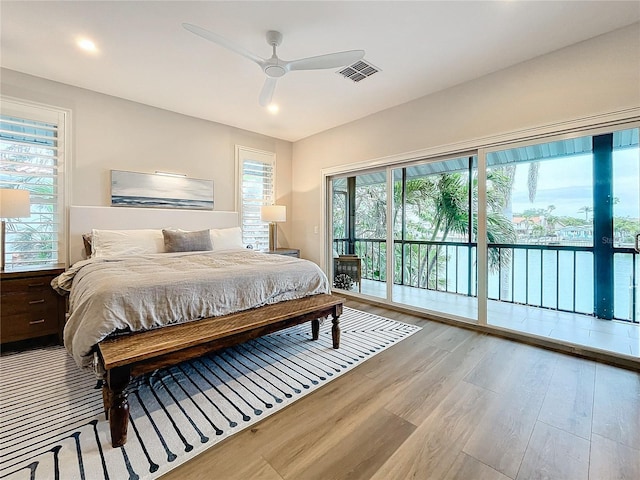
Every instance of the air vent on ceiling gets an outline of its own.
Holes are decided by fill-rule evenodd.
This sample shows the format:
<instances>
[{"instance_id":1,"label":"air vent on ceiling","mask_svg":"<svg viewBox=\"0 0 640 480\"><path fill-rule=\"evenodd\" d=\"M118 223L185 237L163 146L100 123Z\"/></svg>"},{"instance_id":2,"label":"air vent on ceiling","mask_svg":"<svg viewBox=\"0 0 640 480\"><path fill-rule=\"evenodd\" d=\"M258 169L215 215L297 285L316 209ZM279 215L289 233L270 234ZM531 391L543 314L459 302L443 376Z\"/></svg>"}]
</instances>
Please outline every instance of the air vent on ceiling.
<instances>
[{"instance_id":1,"label":"air vent on ceiling","mask_svg":"<svg viewBox=\"0 0 640 480\"><path fill-rule=\"evenodd\" d=\"M339 71L337 73L355 82L359 82L381 70L364 60L360 60L355 63L351 65L346 67Z\"/></svg>"}]
</instances>

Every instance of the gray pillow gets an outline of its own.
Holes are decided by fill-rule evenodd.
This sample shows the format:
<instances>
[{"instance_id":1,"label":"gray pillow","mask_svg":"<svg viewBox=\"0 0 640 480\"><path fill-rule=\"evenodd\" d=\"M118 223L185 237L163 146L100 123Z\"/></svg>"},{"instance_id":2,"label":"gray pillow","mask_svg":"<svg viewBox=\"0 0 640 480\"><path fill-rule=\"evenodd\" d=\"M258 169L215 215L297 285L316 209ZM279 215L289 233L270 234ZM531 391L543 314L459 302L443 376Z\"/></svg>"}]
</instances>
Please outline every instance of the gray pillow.
<instances>
[{"instance_id":1,"label":"gray pillow","mask_svg":"<svg viewBox=\"0 0 640 480\"><path fill-rule=\"evenodd\" d=\"M90 233L86 233L82 235L82 236L85 253L87 259L91 258L92 254L92 234Z\"/></svg>"},{"instance_id":2,"label":"gray pillow","mask_svg":"<svg viewBox=\"0 0 640 480\"><path fill-rule=\"evenodd\" d=\"M169 253L175 252L208 251L212 250L212 244L209 230L186 232L162 229L164 240L165 250Z\"/></svg>"}]
</instances>

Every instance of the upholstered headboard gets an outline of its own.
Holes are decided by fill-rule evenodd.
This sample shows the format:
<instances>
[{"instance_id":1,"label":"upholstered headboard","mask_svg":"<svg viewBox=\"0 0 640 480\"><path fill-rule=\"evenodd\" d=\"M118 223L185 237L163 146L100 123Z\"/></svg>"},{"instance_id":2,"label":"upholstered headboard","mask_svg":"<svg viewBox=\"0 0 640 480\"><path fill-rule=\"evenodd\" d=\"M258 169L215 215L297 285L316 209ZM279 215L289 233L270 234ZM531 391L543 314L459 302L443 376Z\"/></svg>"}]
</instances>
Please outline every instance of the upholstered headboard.
<instances>
[{"instance_id":1,"label":"upholstered headboard","mask_svg":"<svg viewBox=\"0 0 640 480\"><path fill-rule=\"evenodd\" d=\"M238 213L231 211L220 211L198 210L116 207L75 206L71 206L69 212L69 244L68 257L70 265L84 258L83 253L84 249L82 235L89 232L93 229L125 229L174 228L188 230L198 230L216 228L228 228L238 226Z\"/></svg>"}]
</instances>

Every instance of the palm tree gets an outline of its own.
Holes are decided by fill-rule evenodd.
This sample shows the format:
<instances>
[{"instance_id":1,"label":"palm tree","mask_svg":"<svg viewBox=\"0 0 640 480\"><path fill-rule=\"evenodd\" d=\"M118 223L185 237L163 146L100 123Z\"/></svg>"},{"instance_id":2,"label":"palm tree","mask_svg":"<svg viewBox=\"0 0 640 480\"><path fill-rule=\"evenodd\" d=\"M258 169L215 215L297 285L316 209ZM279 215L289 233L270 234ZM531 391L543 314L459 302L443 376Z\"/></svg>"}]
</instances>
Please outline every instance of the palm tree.
<instances>
[{"instance_id":1,"label":"palm tree","mask_svg":"<svg viewBox=\"0 0 640 480\"><path fill-rule=\"evenodd\" d=\"M454 173L439 174L436 183L434 203L435 211L430 241L434 241L441 234L440 241L445 241L450 233L456 233L462 236L469 236L469 220L468 191L469 186L466 176L458 172ZM508 188L508 177L497 171L492 171L487 173L487 236L490 243L509 243L515 240L515 233L512 223L504 217L502 210L506 201L505 194ZM418 278L427 282L434 271L442 246L438 245L434 247L429 247L429 252L422 260L418 273ZM489 250L489 266L491 270L498 269L500 263L511 262L507 255L499 256L497 252ZM477 213L477 176L473 176L472 185L472 211ZM472 233L477 237L477 215L472 215ZM434 255L430 254L431 249L435 249Z\"/></svg>"},{"instance_id":2,"label":"palm tree","mask_svg":"<svg viewBox=\"0 0 640 480\"><path fill-rule=\"evenodd\" d=\"M585 221L588 221L588 216L593 210L593 208L589 206L584 206L579 209L578 208L578 213L580 213L584 212L585 216Z\"/></svg>"},{"instance_id":3,"label":"palm tree","mask_svg":"<svg viewBox=\"0 0 640 480\"><path fill-rule=\"evenodd\" d=\"M507 166L493 169L501 172L505 177L505 201L502 211L504 217L511 223L513 219L512 200L512 194L517 164L511 164ZM534 202L537 192L537 186L539 175L539 162L533 161L528 163L527 181L529 201ZM501 299L509 295L510 277L511 272L509 268L505 268L500 271L502 290L499 294ZM490 249L489 253L493 252L497 254L497 249ZM512 250L505 250L503 254L507 253L510 254ZM507 258L510 262L510 257Z\"/></svg>"},{"instance_id":4,"label":"palm tree","mask_svg":"<svg viewBox=\"0 0 640 480\"><path fill-rule=\"evenodd\" d=\"M453 172L408 179L405 184L405 206L412 206L413 214L419 220L407 229L410 237L443 242L453 235L469 237L469 185L467 173ZM515 241L515 234L512 223L503 213L505 203L509 200L509 178L501 169L488 172L487 179L487 238L490 243L509 243ZM370 238L384 238L386 234L386 188L384 184L360 186L356 194L358 235ZM427 253L413 271L417 278L419 284L428 284L429 280L434 278L438 260L443 260L442 246L430 245ZM402 209L402 182L394 182L394 202L393 221L395 226ZM504 252L500 255L492 248L489 252L489 264L491 270L497 270L500 264L509 266L510 256ZM472 180L472 212L478 212L477 187L477 174ZM471 225L473 238L477 235L477 217L473 213ZM400 256L408 252L397 252Z\"/></svg>"}]
</instances>

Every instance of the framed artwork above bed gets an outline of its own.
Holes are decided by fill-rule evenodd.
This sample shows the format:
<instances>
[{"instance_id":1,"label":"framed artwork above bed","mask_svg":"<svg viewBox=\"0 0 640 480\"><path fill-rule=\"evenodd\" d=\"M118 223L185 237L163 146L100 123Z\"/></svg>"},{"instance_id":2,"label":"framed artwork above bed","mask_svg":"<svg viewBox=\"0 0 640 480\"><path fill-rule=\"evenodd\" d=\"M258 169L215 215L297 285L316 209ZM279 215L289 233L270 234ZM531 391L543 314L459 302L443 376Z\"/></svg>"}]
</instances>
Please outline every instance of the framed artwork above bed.
<instances>
[{"instance_id":1,"label":"framed artwork above bed","mask_svg":"<svg viewBox=\"0 0 640 480\"><path fill-rule=\"evenodd\" d=\"M111 206L138 207L213 210L214 206L213 185L213 180L198 179L181 176L172 176L160 174L152 174L115 170L111 170Z\"/></svg>"}]
</instances>

